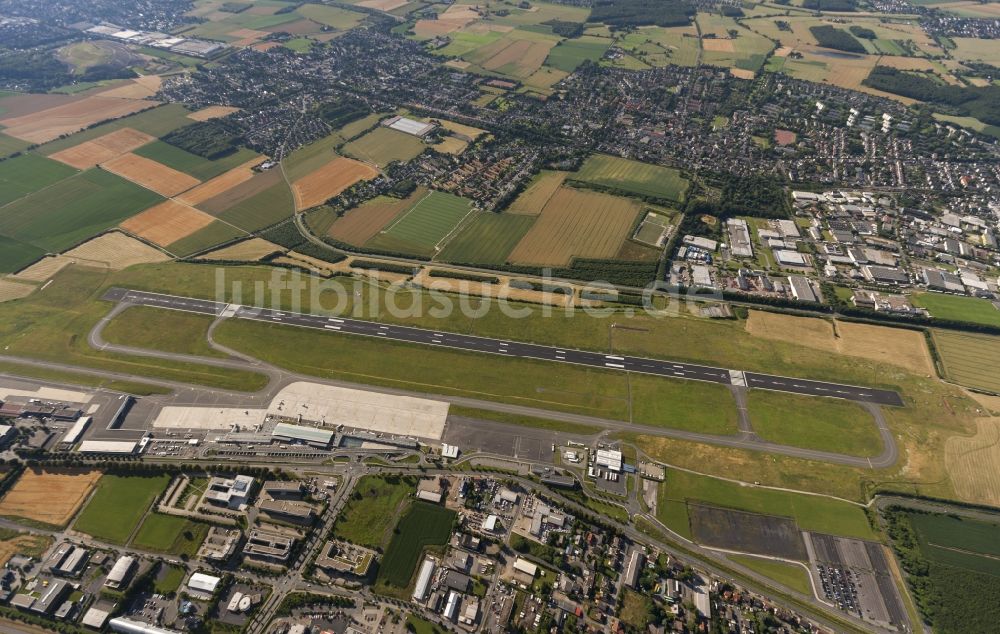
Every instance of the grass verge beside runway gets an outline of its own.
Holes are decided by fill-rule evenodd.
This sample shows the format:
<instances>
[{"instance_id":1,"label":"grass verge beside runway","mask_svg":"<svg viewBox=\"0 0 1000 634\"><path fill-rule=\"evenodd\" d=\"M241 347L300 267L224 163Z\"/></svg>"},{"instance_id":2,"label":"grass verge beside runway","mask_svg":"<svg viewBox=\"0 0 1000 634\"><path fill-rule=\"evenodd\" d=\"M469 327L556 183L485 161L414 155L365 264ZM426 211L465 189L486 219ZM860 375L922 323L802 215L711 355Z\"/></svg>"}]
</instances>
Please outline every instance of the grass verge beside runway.
<instances>
[{"instance_id":1,"label":"grass verge beside runway","mask_svg":"<svg viewBox=\"0 0 1000 634\"><path fill-rule=\"evenodd\" d=\"M125 543L155 498L163 492L169 481L169 475L151 476L129 476L105 475L100 480L95 493L74 524L73 529L102 540L118 544Z\"/></svg>"},{"instance_id":2,"label":"grass verge beside runway","mask_svg":"<svg viewBox=\"0 0 1000 634\"><path fill-rule=\"evenodd\" d=\"M755 432L765 440L800 447L841 453L858 456L876 456L884 449L872 415L854 402L753 389L748 394L748 402L751 424Z\"/></svg>"},{"instance_id":3,"label":"grass verge beside runway","mask_svg":"<svg viewBox=\"0 0 1000 634\"><path fill-rule=\"evenodd\" d=\"M703 502L717 506L756 513L790 518L796 521L800 529L862 539L877 540L864 509L860 506L826 497L755 487L674 469L667 469L666 480L660 487L656 518L679 534L691 539L692 535L688 513L688 502Z\"/></svg>"},{"instance_id":4,"label":"grass verge beside runway","mask_svg":"<svg viewBox=\"0 0 1000 634\"><path fill-rule=\"evenodd\" d=\"M122 392L138 396L144 396L160 394L167 394L172 391L168 388L135 382L106 379L95 375L57 370L26 364L0 361L0 372L23 377L87 387L102 388L108 390Z\"/></svg>"},{"instance_id":5,"label":"grass verge beside runway","mask_svg":"<svg viewBox=\"0 0 1000 634\"><path fill-rule=\"evenodd\" d=\"M748 555L728 555L727 557L734 562L742 565L762 575L780 583L791 589L807 595L812 595L812 587L809 580L809 574L802 566L795 564Z\"/></svg>"},{"instance_id":6,"label":"grass verge beside runway","mask_svg":"<svg viewBox=\"0 0 1000 634\"><path fill-rule=\"evenodd\" d=\"M103 336L110 343L169 352L214 357L223 357L227 356L210 347L207 342L207 332L214 318L210 316L143 306L132 306L112 319L104 329Z\"/></svg>"},{"instance_id":7,"label":"grass verge beside runway","mask_svg":"<svg viewBox=\"0 0 1000 634\"><path fill-rule=\"evenodd\" d=\"M581 435L592 435L600 433L602 429L594 426L539 418L462 406L452 405L449 409L449 415L499 422L505 424L518 425L541 430Z\"/></svg>"}]
</instances>

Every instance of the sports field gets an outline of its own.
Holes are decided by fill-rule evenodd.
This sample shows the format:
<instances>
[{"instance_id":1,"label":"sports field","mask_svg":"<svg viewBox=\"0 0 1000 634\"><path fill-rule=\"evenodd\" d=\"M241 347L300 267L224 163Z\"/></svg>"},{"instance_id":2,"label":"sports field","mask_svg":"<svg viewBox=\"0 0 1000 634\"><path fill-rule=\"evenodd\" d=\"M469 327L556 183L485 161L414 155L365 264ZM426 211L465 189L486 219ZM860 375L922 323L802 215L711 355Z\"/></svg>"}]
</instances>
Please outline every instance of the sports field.
<instances>
[{"instance_id":1,"label":"sports field","mask_svg":"<svg viewBox=\"0 0 1000 634\"><path fill-rule=\"evenodd\" d=\"M422 153L427 146L417 137L382 126L379 126L370 132L347 144L341 149L344 154L375 165L379 167L383 167L394 161L407 162Z\"/></svg>"},{"instance_id":2,"label":"sports field","mask_svg":"<svg viewBox=\"0 0 1000 634\"><path fill-rule=\"evenodd\" d=\"M863 507L829 498L749 486L674 469L668 469L665 483L660 486L657 518L674 531L689 538L691 534L687 501L704 502L715 506L794 519L801 530L812 530L828 534L865 539L876 540Z\"/></svg>"},{"instance_id":3,"label":"sports field","mask_svg":"<svg viewBox=\"0 0 1000 634\"><path fill-rule=\"evenodd\" d=\"M583 165L578 172L569 175L569 178L644 196L666 199L677 202L682 201L687 187L687 182L678 170L674 169L606 155L593 155Z\"/></svg>"},{"instance_id":4,"label":"sports field","mask_svg":"<svg viewBox=\"0 0 1000 634\"><path fill-rule=\"evenodd\" d=\"M407 209L426 196L428 190L419 186L408 198L401 199L385 196L379 196L345 212L343 216L333 221L329 226L326 234L335 239L350 244L360 246L377 235L382 229Z\"/></svg>"},{"instance_id":5,"label":"sports field","mask_svg":"<svg viewBox=\"0 0 1000 634\"><path fill-rule=\"evenodd\" d=\"M876 456L882 449L882 443L871 415L855 403L830 398L812 397L761 390L750 390L748 399L750 420L755 432L766 440L789 445L861 456Z\"/></svg>"},{"instance_id":6,"label":"sports field","mask_svg":"<svg viewBox=\"0 0 1000 634\"><path fill-rule=\"evenodd\" d=\"M407 512L398 523L379 569L379 581L398 588L404 588L408 586L424 549L429 546L440 546L446 544L451 534L451 529L456 517L456 513L441 506L415 500L410 506Z\"/></svg>"},{"instance_id":7,"label":"sports field","mask_svg":"<svg viewBox=\"0 0 1000 634\"><path fill-rule=\"evenodd\" d=\"M430 193L365 245L390 250L406 251L426 255L433 254L437 245L456 228L459 222L469 214L471 209L470 201L455 195L435 191Z\"/></svg>"},{"instance_id":8,"label":"sports field","mask_svg":"<svg viewBox=\"0 0 1000 634\"><path fill-rule=\"evenodd\" d=\"M1000 337L936 329L933 332L934 341L947 378L964 386L1000 394Z\"/></svg>"},{"instance_id":9,"label":"sports field","mask_svg":"<svg viewBox=\"0 0 1000 634\"><path fill-rule=\"evenodd\" d=\"M24 519L50 526L63 527L71 520L101 477L100 471L88 471L68 469L54 469L48 470L30 469L25 471L14 485L0 501L0 516Z\"/></svg>"},{"instance_id":10,"label":"sports field","mask_svg":"<svg viewBox=\"0 0 1000 634\"><path fill-rule=\"evenodd\" d=\"M985 299L936 293L916 293L910 297L913 304L927 309L932 317L995 326L1000 326L1000 310L989 301Z\"/></svg>"},{"instance_id":11,"label":"sports field","mask_svg":"<svg viewBox=\"0 0 1000 634\"><path fill-rule=\"evenodd\" d=\"M74 169L63 164L43 157L33 153L27 153L12 159L0 162L0 205L4 205L58 182L76 173Z\"/></svg>"},{"instance_id":12,"label":"sports field","mask_svg":"<svg viewBox=\"0 0 1000 634\"><path fill-rule=\"evenodd\" d=\"M384 476L366 475L359 480L350 494L350 498L338 517L333 529L333 534L337 537L356 544L378 549L384 549L393 535L393 523L390 518L397 517L415 492L415 483L411 480L394 475Z\"/></svg>"},{"instance_id":13,"label":"sports field","mask_svg":"<svg viewBox=\"0 0 1000 634\"><path fill-rule=\"evenodd\" d=\"M562 186L549 200L534 224L510 254L509 258L511 262L523 264L561 266L569 264L574 257L591 258L612 258L618 253L624 241L628 238L641 207L631 199Z\"/></svg>"},{"instance_id":14,"label":"sports field","mask_svg":"<svg viewBox=\"0 0 1000 634\"><path fill-rule=\"evenodd\" d=\"M137 532L132 542L133 546L146 550L180 556L194 556L208 532L208 525L191 521L181 517L156 513L151 513L146 518Z\"/></svg>"},{"instance_id":15,"label":"sports field","mask_svg":"<svg viewBox=\"0 0 1000 634\"><path fill-rule=\"evenodd\" d=\"M133 214L154 204L161 199L158 195L103 170L89 170L68 178L6 206L0 214L0 234L51 252L58 252L101 232Z\"/></svg>"},{"instance_id":16,"label":"sports field","mask_svg":"<svg viewBox=\"0 0 1000 634\"><path fill-rule=\"evenodd\" d=\"M443 261L484 265L504 263L510 253L531 227L535 220L532 216L501 213L481 212L463 226L462 230L448 242L436 259Z\"/></svg>"},{"instance_id":17,"label":"sports field","mask_svg":"<svg viewBox=\"0 0 1000 634\"><path fill-rule=\"evenodd\" d=\"M168 475L146 477L134 476L104 475L98 483L97 490L74 524L73 529L90 535L96 538L118 544L124 544L156 497L164 491L170 479Z\"/></svg>"},{"instance_id":18,"label":"sports field","mask_svg":"<svg viewBox=\"0 0 1000 634\"><path fill-rule=\"evenodd\" d=\"M547 203L560 187L567 176L567 172L548 171L544 170L535 176L524 190L509 206L509 211L513 213L535 215L540 214Z\"/></svg>"}]
</instances>

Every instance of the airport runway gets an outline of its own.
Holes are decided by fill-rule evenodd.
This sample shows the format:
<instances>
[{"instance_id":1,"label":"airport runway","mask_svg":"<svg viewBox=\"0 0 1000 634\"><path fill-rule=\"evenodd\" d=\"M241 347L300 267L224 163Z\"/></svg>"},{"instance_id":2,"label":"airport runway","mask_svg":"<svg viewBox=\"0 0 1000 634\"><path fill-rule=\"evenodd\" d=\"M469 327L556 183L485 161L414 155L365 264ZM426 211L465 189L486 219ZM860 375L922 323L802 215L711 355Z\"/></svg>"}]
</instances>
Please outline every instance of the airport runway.
<instances>
[{"instance_id":1,"label":"airport runway","mask_svg":"<svg viewBox=\"0 0 1000 634\"><path fill-rule=\"evenodd\" d=\"M676 378L696 380L814 396L822 396L883 405L902 406L903 402L898 392L886 390L734 370L694 364L609 354L481 337L346 318L322 316L227 304L220 302L112 287L103 296L104 300L190 312L317 329L335 333L353 334L460 350L534 359Z\"/></svg>"}]
</instances>

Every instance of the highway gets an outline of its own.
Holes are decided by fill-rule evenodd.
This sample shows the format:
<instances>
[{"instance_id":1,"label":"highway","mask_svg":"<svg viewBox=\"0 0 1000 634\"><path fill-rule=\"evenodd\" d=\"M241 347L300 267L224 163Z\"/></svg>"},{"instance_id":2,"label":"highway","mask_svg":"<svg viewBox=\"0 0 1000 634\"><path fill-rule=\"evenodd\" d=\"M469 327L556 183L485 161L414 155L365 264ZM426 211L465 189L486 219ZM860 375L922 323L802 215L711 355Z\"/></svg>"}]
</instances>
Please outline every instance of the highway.
<instances>
[{"instance_id":1,"label":"highway","mask_svg":"<svg viewBox=\"0 0 1000 634\"><path fill-rule=\"evenodd\" d=\"M332 317L227 304L222 302L125 289L116 287L108 290L102 299L116 302L316 329L333 333L352 334L459 350L549 361L674 378L697 380L813 396L822 396L882 405L903 406L900 394L894 391L735 370L695 364L602 353L498 339L339 317Z\"/></svg>"}]
</instances>

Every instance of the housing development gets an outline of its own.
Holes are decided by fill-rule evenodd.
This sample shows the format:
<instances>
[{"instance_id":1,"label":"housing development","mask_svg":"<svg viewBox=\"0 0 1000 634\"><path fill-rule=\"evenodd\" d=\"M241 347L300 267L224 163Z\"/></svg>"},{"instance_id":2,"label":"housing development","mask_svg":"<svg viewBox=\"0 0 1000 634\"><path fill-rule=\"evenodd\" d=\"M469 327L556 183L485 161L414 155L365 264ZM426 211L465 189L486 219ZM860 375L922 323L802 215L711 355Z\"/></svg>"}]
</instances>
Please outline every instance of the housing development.
<instances>
[{"instance_id":1,"label":"housing development","mask_svg":"<svg viewBox=\"0 0 1000 634\"><path fill-rule=\"evenodd\" d=\"M1000 4L975 0L310 0L0 0L0 632L160 634L716 633L988 633L1000 617Z\"/></svg>"}]
</instances>

